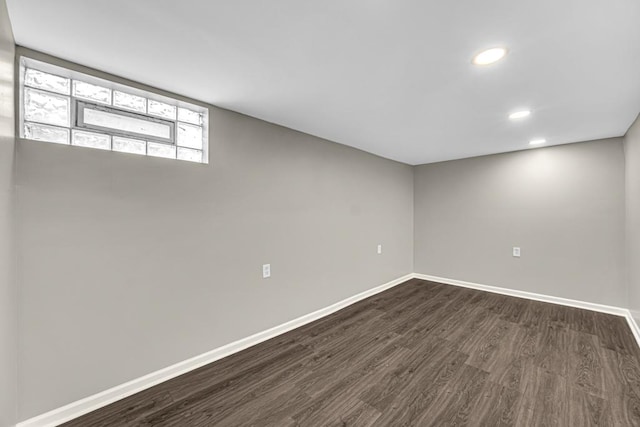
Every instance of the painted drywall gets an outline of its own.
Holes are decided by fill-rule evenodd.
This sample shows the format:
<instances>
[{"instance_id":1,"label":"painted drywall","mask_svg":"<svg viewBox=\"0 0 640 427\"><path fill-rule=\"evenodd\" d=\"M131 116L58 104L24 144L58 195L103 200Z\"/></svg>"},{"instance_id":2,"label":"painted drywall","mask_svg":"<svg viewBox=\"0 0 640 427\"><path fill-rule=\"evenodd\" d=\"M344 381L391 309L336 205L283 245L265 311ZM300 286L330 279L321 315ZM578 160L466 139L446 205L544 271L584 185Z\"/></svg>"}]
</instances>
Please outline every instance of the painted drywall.
<instances>
[{"instance_id":1,"label":"painted drywall","mask_svg":"<svg viewBox=\"0 0 640 427\"><path fill-rule=\"evenodd\" d=\"M14 55L15 47L5 0L0 0L0 427L13 426L16 420L18 373L17 363L18 345L18 324L17 287L15 279L14 222L14 150L15 144L14 91Z\"/></svg>"},{"instance_id":2,"label":"painted drywall","mask_svg":"<svg viewBox=\"0 0 640 427\"><path fill-rule=\"evenodd\" d=\"M415 251L414 266L418 273L597 303L625 307L627 295L624 280L624 160L622 138L611 139L424 165L415 168ZM513 246L521 248L521 258L512 257Z\"/></svg>"},{"instance_id":3,"label":"painted drywall","mask_svg":"<svg viewBox=\"0 0 640 427\"><path fill-rule=\"evenodd\" d=\"M640 323L640 115L624 137L626 172L626 185L625 189L626 211L627 278L629 293L629 308L636 321Z\"/></svg>"},{"instance_id":4,"label":"painted drywall","mask_svg":"<svg viewBox=\"0 0 640 427\"><path fill-rule=\"evenodd\" d=\"M22 140L17 145L20 294L20 419L23 420L295 318L412 272L413 234L413 172L411 167L233 112L210 107L210 164L204 165ZM261 279L263 263L271 263L272 278ZM85 71L79 67L31 53L34 57ZM383 254L377 255L377 244L383 244Z\"/></svg>"},{"instance_id":5,"label":"painted drywall","mask_svg":"<svg viewBox=\"0 0 640 427\"><path fill-rule=\"evenodd\" d=\"M17 349L18 345L17 308L17 288L15 278L15 252L13 247L14 177L15 120L14 115L14 42L6 7L5 0L0 0L0 427L14 426L16 419L17 397Z\"/></svg>"}]
</instances>

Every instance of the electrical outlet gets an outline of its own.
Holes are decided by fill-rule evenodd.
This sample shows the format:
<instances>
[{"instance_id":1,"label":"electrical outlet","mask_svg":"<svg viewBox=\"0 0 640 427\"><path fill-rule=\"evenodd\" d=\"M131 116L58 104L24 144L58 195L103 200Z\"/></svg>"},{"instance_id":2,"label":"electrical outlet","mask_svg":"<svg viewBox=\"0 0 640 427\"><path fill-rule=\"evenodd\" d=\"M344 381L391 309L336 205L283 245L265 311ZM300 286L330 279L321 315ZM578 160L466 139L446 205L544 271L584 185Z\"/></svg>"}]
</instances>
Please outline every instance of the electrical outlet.
<instances>
[{"instance_id":1,"label":"electrical outlet","mask_svg":"<svg viewBox=\"0 0 640 427\"><path fill-rule=\"evenodd\" d=\"M271 274L270 264L264 264L262 267L262 272L263 278L268 278L272 275Z\"/></svg>"},{"instance_id":2,"label":"electrical outlet","mask_svg":"<svg viewBox=\"0 0 640 427\"><path fill-rule=\"evenodd\" d=\"M377 247L377 254L382 254L382 246L380 243Z\"/></svg>"},{"instance_id":3,"label":"electrical outlet","mask_svg":"<svg viewBox=\"0 0 640 427\"><path fill-rule=\"evenodd\" d=\"M521 251L520 247L513 247L513 257L520 257L521 255Z\"/></svg>"}]
</instances>

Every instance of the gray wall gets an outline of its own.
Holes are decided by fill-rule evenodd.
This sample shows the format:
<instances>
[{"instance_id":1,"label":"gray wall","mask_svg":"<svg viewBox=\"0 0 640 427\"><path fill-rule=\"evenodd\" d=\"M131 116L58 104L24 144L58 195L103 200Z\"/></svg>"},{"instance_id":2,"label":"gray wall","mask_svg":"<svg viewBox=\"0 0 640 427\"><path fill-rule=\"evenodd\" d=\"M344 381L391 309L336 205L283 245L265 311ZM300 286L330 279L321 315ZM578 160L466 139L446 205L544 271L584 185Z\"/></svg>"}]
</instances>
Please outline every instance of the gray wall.
<instances>
[{"instance_id":1,"label":"gray wall","mask_svg":"<svg viewBox=\"0 0 640 427\"><path fill-rule=\"evenodd\" d=\"M437 276L597 303L626 306L627 294L624 279L624 161L622 139L619 138L425 165L415 168L415 252L414 265L416 272ZM512 246L521 246L522 258L512 258Z\"/></svg>"},{"instance_id":2,"label":"gray wall","mask_svg":"<svg viewBox=\"0 0 640 427\"><path fill-rule=\"evenodd\" d=\"M16 419L17 371L17 290L14 278L15 257L13 247L14 175L14 148L15 144L14 121L14 41L7 12L5 0L0 0L0 427L13 425Z\"/></svg>"},{"instance_id":3,"label":"gray wall","mask_svg":"<svg viewBox=\"0 0 640 427\"><path fill-rule=\"evenodd\" d=\"M625 136L626 182L626 221L627 255L629 298L629 307L636 321L640 323L640 115Z\"/></svg>"},{"instance_id":4,"label":"gray wall","mask_svg":"<svg viewBox=\"0 0 640 427\"><path fill-rule=\"evenodd\" d=\"M210 165L204 165L21 140L17 148L20 286L20 419L25 419L287 321L412 272L413 234L413 173L411 167L226 110L210 108ZM272 263L272 278L262 280L261 264ZM383 244L383 255L376 255L377 243Z\"/></svg>"}]
</instances>

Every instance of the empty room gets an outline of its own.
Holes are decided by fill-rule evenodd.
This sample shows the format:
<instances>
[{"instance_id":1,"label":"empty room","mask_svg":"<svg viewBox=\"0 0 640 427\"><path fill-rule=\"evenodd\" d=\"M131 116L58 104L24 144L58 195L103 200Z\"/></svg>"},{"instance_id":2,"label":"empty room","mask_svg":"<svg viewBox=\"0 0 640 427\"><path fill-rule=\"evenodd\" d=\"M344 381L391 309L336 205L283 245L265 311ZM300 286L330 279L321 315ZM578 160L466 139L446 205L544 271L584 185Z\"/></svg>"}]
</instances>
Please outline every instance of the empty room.
<instances>
[{"instance_id":1,"label":"empty room","mask_svg":"<svg viewBox=\"0 0 640 427\"><path fill-rule=\"evenodd\" d=\"M636 0L443 1L157 0L0 0L0 427L381 426L640 426L640 2Z\"/></svg>"}]
</instances>

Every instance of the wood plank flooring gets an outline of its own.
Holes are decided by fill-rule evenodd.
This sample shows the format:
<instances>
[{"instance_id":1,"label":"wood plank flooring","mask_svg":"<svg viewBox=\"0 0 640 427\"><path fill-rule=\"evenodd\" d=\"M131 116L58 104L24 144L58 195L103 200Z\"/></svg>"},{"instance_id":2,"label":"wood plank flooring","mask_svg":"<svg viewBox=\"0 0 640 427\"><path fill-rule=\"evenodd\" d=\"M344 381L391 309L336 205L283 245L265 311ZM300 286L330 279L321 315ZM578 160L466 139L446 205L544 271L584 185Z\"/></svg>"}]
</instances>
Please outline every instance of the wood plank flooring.
<instances>
[{"instance_id":1,"label":"wood plank flooring","mask_svg":"<svg viewBox=\"0 0 640 427\"><path fill-rule=\"evenodd\" d=\"M640 426L640 351L624 318L599 313L418 280L412 280L310 324L142 392L65 424L65 426L448 426Z\"/></svg>"}]
</instances>

